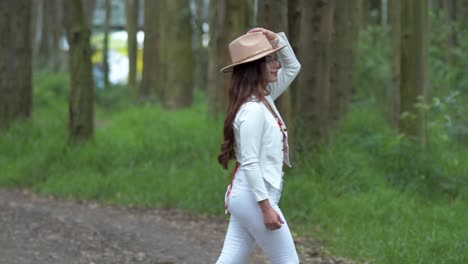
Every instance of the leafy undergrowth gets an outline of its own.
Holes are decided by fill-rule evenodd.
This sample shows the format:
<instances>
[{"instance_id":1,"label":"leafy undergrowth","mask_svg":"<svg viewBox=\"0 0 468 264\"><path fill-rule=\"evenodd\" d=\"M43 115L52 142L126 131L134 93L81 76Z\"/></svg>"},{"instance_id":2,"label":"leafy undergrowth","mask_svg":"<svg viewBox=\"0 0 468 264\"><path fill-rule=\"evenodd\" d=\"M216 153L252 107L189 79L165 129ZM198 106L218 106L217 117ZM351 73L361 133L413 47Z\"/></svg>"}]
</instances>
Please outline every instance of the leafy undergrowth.
<instances>
[{"instance_id":1,"label":"leafy undergrowth","mask_svg":"<svg viewBox=\"0 0 468 264\"><path fill-rule=\"evenodd\" d=\"M372 107L351 109L348 118L327 146L318 146L308 152L296 156L294 168L286 171L284 190L281 205L295 233L304 236L311 236L325 243L329 252L354 259L379 263L463 263L468 259L467 196L467 152L465 147L433 136L424 150L408 139L391 131ZM222 170L216 161L221 134L221 122L210 120L206 115L206 108L202 102L184 111L168 112L155 105L127 106L124 110L104 111L98 107L95 140L86 144L72 146L68 144L66 129L67 108L65 101L46 104L46 99L31 121L14 124L0 136L0 184L9 187L27 187L39 193L78 199L89 199L123 205L178 208L205 215L223 214L224 191L230 180L230 172Z\"/></svg>"}]
</instances>

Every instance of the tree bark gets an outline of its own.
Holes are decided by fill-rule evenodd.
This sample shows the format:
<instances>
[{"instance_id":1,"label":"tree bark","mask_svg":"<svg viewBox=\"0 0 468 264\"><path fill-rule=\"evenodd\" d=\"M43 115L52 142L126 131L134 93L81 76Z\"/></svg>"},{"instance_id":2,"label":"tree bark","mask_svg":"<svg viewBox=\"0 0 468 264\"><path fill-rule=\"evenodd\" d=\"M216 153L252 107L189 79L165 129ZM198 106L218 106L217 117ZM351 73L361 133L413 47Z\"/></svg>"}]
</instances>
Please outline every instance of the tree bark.
<instances>
[{"instance_id":1,"label":"tree bark","mask_svg":"<svg viewBox=\"0 0 468 264\"><path fill-rule=\"evenodd\" d=\"M388 110L390 123L393 128L397 130L399 129L400 115L400 95L401 73L401 50L400 52L401 23L400 16L401 12L401 0L392 0L388 2L389 6L389 14L391 29L390 33L391 35L391 73L392 75L391 80L391 84L389 92L389 112Z\"/></svg>"},{"instance_id":2,"label":"tree bark","mask_svg":"<svg viewBox=\"0 0 468 264\"><path fill-rule=\"evenodd\" d=\"M93 28L94 13L96 2L96 0L84 0L83 2L85 15L88 25L91 33ZM62 1L64 0L60 0Z\"/></svg>"},{"instance_id":3,"label":"tree bark","mask_svg":"<svg viewBox=\"0 0 468 264\"><path fill-rule=\"evenodd\" d=\"M50 54L52 40L51 39L50 26L52 23L50 22L51 18L50 13L54 12L52 7L52 2L47 0L43 0L42 3L41 35L39 44L38 55L39 60L41 64L46 64Z\"/></svg>"},{"instance_id":4,"label":"tree bark","mask_svg":"<svg viewBox=\"0 0 468 264\"><path fill-rule=\"evenodd\" d=\"M39 43L36 54L38 63L42 66L50 66L52 70L57 71L61 68L60 61L60 53L59 46L62 29L61 17L62 17L59 0L44 0L37 3L41 5L37 21L41 23L39 33Z\"/></svg>"},{"instance_id":5,"label":"tree bark","mask_svg":"<svg viewBox=\"0 0 468 264\"><path fill-rule=\"evenodd\" d=\"M143 45L143 71L141 79L140 93L140 99L145 100L157 99L157 97L161 98L159 86L164 84L164 80L161 77L159 66L160 55L160 48L161 50L159 35L159 26L160 16L162 16L164 12L160 12L163 4L158 1L144 1L145 8L144 9L144 22L143 29L145 33L145 39Z\"/></svg>"},{"instance_id":6,"label":"tree bark","mask_svg":"<svg viewBox=\"0 0 468 264\"><path fill-rule=\"evenodd\" d=\"M461 28L466 28L468 25L468 0L457 0L456 3L456 14L457 21L461 26Z\"/></svg>"},{"instance_id":7,"label":"tree bark","mask_svg":"<svg viewBox=\"0 0 468 264\"><path fill-rule=\"evenodd\" d=\"M160 59L162 59L159 54L164 54L166 51L160 43L160 34L164 34L163 29L160 25L161 16L167 12L160 12L160 10L165 10L161 7L165 2L153 1L144 1L144 30L145 34L143 54L143 69L141 85L139 93L140 100L150 100L152 97L161 99L162 96L161 89L158 89L158 80L161 86L165 83L162 78L163 64L159 68Z\"/></svg>"},{"instance_id":8,"label":"tree bark","mask_svg":"<svg viewBox=\"0 0 468 264\"><path fill-rule=\"evenodd\" d=\"M104 29L103 51L103 57L102 65L103 63L104 81L104 88L108 88L110 84L109 81L109 73L110 69L109 62L109 36L110 32L111 14L111 4L110 0L105 0L105 17L103 29Z\"/></svg>"},{"instance_id":9,"label":"tree bark","mask_svg":"<svg viewBox=\"0 0 468 264\"><path fill-rule=\"evenodd\" d=\"M443 0L442 3L445 15L448 31L446 42L446 58L447 62L451 65L455 65L455 58L453 52L455 47L458 45L457 34L455 27L456 19L456 6L455 0Z\"/></svg>"},{"instance_id":10,"label":"tree bark","mask_svg":"<svg viewBox=\"0 0 468 264\"><path fill-rule=\"evenodd\" d=\"M192 21L193 29L193 39L194 61L194 88L202 90L206 92L207 88L208 60L207 62L208 54L208 50L203 44L203 38L205 33L203 28L203 24L208 22L208 14L207 10L208 8L205 3L205 0L194 0L194 4L195 8L192 15L193 17Z\"/></svg>"},{"instance_id":11,"label":"tree bark","mask_svg":"<svg viewBox=\"0 0 468 264\"><path fill-rule=\"evenodd\" d=\"M31 117L32 103L32 53L31 30L31 19L32 5L31 1L25 0L18 0L16 1L0 1L0 32L2 36L0 39L0 128L6 128L13 120L25 119Z\"/></svg>"},{"instance_id":12,"label":"tree bark","mask_svg":"<svg viewBox=\"0 0 468 264\"><path fill-rule=\"evenodd\" d=\"M229 83L230 75L218 72L224 66L229 65L231 61L228 49L229 43L236 38L246 33L247 25L245 1L229 0L220 0L218 1L210 1L210 35L208 85L208 111L211 117L216 117L224 113L227 103L227 91Z\"/></svg>"},{"instance_id":13,"label":"tree bark","mask_svg":"<svg viewBox=\"0 0 468 264\"><path fill-rule=\"evenodd\" d=\"M163 104L167 109L174 110L190 106L193 100L193 62L192 39L191 16L190 17L189 1L185 0L173 0L167 2L165 12L167 12L167 24L173 26L166 27L166 36L165 40L167 44L166 49L168 58L170 58L166 66L167 72Z\"/></svg>"},{"instance_id":14,"label":"tree bark","mask_svg":"<svg viewBox=\"0 0 468 264\"><path fill-rule=\"evenodd\" d=\"M93 122L94 114L94 88L92 76L91 54L90 41L90 32L86 18L84 15L83 6L81 0L68 0L64 2L65 21L68 41L70 47L69 54L70 88L71 86L69 109L69 137L71 142L76 142L87 141L93 138L94 126Z\"/></svg>"},{"instance_id":15,"label":"tree bark","mask_svg":"<svg viewBox=\"0 0 468 264\"><path fill-rule=\"evenodd\" d=\"M402 1L401 20L401 116L400 131L407 135L419 139L423 144L425 141L425 114L418 105L427 102L428 72L428 0L416 0L412 1Z\"/></svg>"},{"instance_id":16,"label":"tree bark","mask_svg":"<svg viewBox=\"0 0 468 264\"><path fill-rule=\"evenodd\" d=\"M135 89L137 81L137 40L138 24L138 20L139 0L125 0L125 8L126 18L127 34L128 36L127 41L127 45L129 61L128 86L133 90Z\"/></svg>"},{"instance_id":17,"label":"tree bark","mask_svg":"<svg viewBox=\"0 0 468 264\"><path fill-rule=\"evenodd\" d=\"M359 39L360 26L359 21L362 5L362 1L358 0L352 1L337 1L335 5L334 20L334 29L332 39L332 59L330 81L330 121L337 121L345 116L348 104L351 96L352 90L353 76Z\"/></svg>"},{"instance_id":18,"label":"tree bark","mask_svg":"<svg viewBox=\"0 0 468 264\"><path fill-rule=\"evenodd\" d=\"M302 37L300 49L302 69L299 77L299 110L300 114L296 126L298 138L302 139L296 146L299 151L304 149L306 142L316 143L322 141L327 141L328 137L329 123L329 119L330 55L331 38L333 26L333 18L334 0L313 0L303 2L303 13L301 25L309 25L301 27L301 37Z\"/></svg>"},{"instance_id":19,"label":"tree bark","mask_svg":"<svg viewBox=\"0 0 468 264\"><path fill-rule=\"evenodd\" d=\"M300 26L302 14L302 8L299 0L288 0L288 37L290 44L298 58L301 58L299 47L300 39ZM290 86L291 92L291 96L292 110L294 116L297 112L298 100L298 94L297 81L295 81Z\"/></svg>"}]
</instances>

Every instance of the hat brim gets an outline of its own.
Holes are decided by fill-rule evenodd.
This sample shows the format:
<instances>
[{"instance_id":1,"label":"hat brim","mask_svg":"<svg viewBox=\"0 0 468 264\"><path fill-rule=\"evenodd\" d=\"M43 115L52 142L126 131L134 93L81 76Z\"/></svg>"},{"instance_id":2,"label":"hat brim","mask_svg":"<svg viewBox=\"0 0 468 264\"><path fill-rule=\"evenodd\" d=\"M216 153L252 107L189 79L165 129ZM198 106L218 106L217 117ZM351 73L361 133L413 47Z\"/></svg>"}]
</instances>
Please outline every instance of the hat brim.
<instances>
[{"instance_id":1,"label":"hat brim","mask_svg":"<svg viewBox=\"0 0 468 264\"><path fill-rule=\"evenodd\" d=\"M283 46L270 50L260 53L254 56L239 62L231 64L221 69L220 72L227 73L232 71L234 66L254 61L266 56L277 51L282 49L288 45L283 45Z\"/></svg>"}]
</instances>

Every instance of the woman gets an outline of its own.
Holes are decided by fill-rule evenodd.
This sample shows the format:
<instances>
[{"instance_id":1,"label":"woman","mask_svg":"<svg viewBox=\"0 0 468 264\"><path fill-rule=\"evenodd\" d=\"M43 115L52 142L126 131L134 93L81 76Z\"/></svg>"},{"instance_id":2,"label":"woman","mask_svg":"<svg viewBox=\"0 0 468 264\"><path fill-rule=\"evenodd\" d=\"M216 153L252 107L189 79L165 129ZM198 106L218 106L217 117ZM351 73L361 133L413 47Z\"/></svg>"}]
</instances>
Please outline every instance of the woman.
<instances>
[{"instance_id":1,"label":"woman","mask_svg":"<svg viewBox=\"0 0 468 264\"><path fill-rule=\"evenodd\" d=\"M231 214L230 220L222 251L217 263L233 263L238 264L247 263L248 258L258 244L273 264L299 263L293 240L287 223L278 205L282 188L282 164L290 165L289 160L286 127L274 104L274 100L288 87L297 75L301 67L284 33L276 34L269 30L261 28L255 28L232 42L229 46L232 64L223 68L222 72L232 71L228 108L224 123L224 139L218 159L219 163L226 169L230 160L235 158L237 162L232 181L226 193L226 208Z\"/></svg>"}]
</instances>

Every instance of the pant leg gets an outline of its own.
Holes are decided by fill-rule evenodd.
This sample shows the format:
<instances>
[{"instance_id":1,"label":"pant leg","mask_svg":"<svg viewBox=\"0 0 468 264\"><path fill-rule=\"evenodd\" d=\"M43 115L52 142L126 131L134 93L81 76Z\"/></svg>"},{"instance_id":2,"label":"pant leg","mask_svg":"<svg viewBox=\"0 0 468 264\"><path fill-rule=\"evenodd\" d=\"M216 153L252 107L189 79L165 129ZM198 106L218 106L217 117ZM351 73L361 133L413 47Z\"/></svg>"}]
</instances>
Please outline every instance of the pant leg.
<instances>
[{"instance_id":1,"label":"pant leg","mask_svg":"<svg viewBox=\"0 0 468 264\"><path fill-rule=\"evenodd\" d=\"M274 230L270 230L266 228L264 224L263 225L252 225L249 229L249 231L255 239L264 252L270 260L272 264L295 264L299 263L299 260L294 243L289 227L286 220L283 215L280 208L276 205L272 206L278 213L280 215L284 222L280 229Z\"/></svg>"},{"instance_id":2,"label":"pant leg","mask_svg":"<svg viewBox=\"0 0 468 264\"><path fill-rule=\"evenodd\" d=\"M231 213L231 219L234 217L239 223L251 236L263 250L273 264L297 264L299 262L294 243L287 223L280 209L277 204L280 197L280 191L272 189L268 185L270 196L269 200L273 207L283 219L284 223L280 229L272 231L266 228L263 219L263 214L251 191L247 189L234 189L229 204L229 209ZM235 263L247 263L245 262L232 262Z\"/></svg>"},{"instance_id":3,"label":"pant leg","mask_svg":"<svg viewBox=\"0 0 468 264\"><path fill-rule=\"evenodd\" d=\"M256 242L252 235L242 225L236 217L231 215L231 216L224 243L223 248L219 257L216 264L230 264L228 263L236 264L247 263L249 257L253 251L256 247Z\"/></svg>"}]
</instances>

